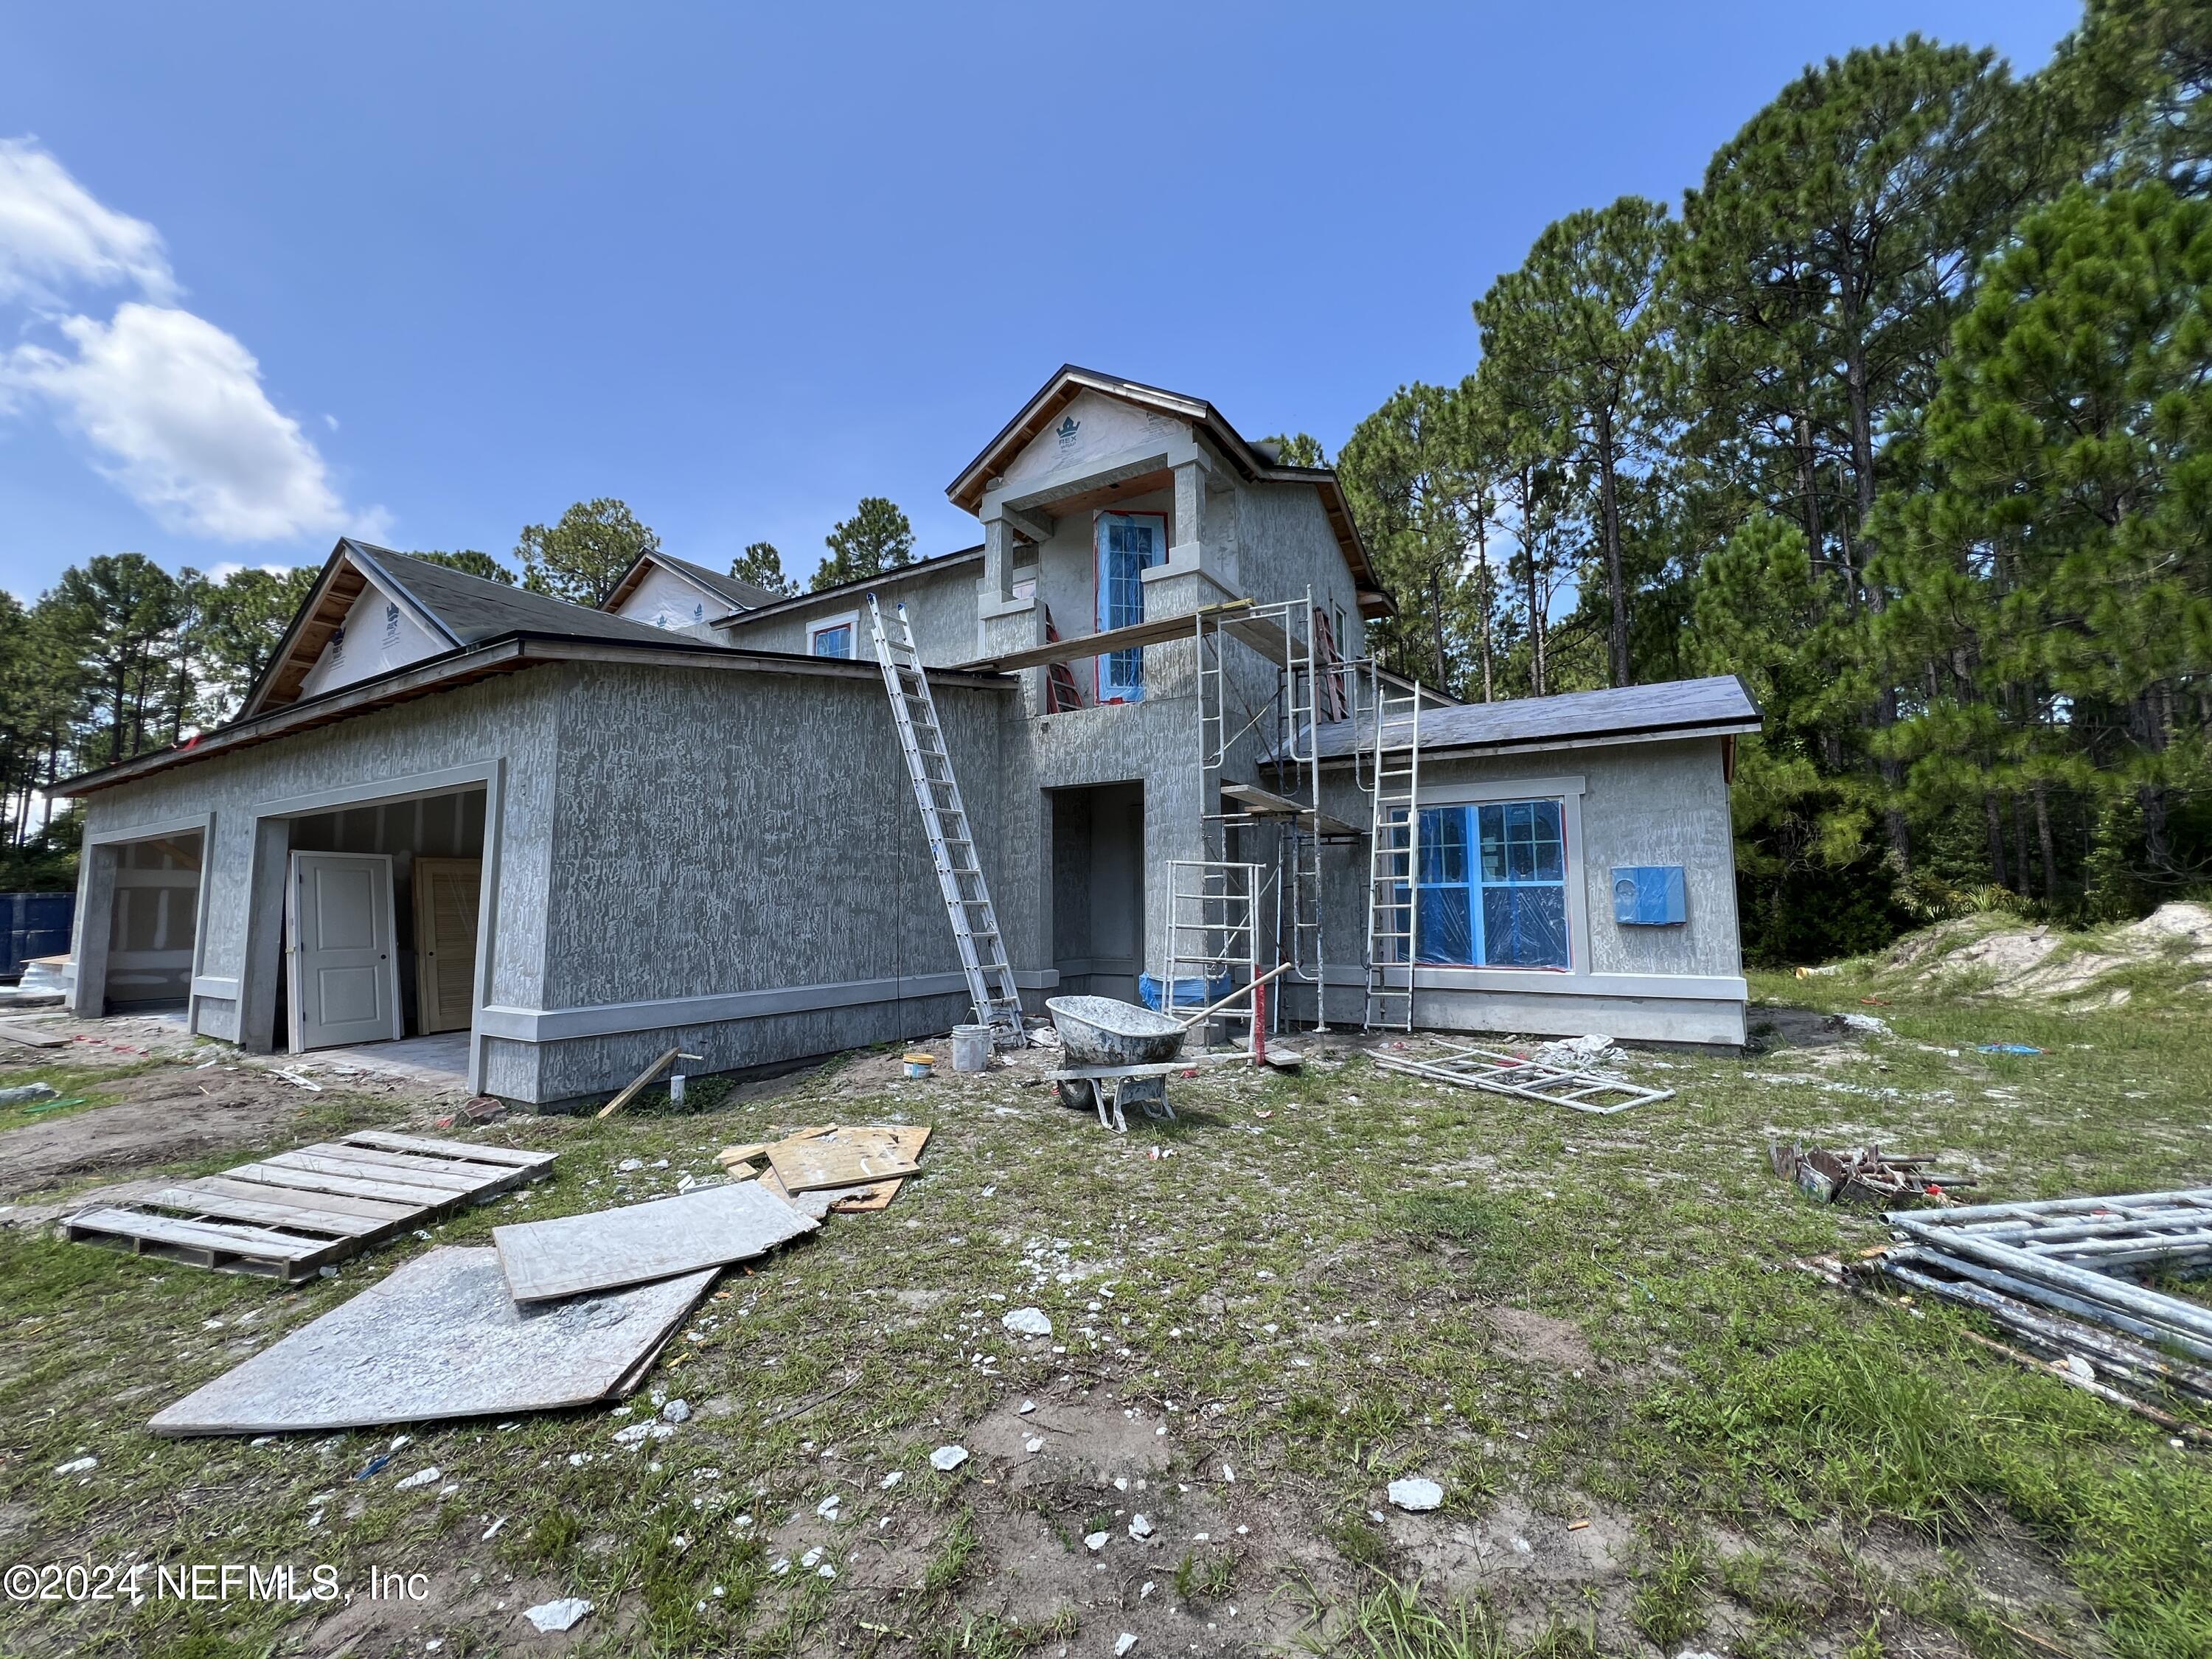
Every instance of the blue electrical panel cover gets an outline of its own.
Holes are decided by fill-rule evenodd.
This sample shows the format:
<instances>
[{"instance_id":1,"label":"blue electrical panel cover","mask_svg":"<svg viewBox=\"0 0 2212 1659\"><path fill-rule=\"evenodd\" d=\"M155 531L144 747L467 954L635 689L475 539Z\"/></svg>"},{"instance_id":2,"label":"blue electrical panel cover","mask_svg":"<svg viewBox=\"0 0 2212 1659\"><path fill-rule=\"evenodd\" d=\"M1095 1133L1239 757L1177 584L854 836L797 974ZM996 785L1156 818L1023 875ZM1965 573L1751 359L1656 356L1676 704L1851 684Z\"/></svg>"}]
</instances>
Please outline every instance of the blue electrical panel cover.
<instances>
[{"instance_id":1,"label":"blue electrical panel cover","mask_svg":"<svg viewBox=\"0 0 2212 1659\"><path fill-rule=\"evenodd\" d=\"M1686 919L1685 872L1681 866L1618 866L1611 870L1615 922L1628 926L1659 926L1684 923Z\"/></svg>"}]
</instances>

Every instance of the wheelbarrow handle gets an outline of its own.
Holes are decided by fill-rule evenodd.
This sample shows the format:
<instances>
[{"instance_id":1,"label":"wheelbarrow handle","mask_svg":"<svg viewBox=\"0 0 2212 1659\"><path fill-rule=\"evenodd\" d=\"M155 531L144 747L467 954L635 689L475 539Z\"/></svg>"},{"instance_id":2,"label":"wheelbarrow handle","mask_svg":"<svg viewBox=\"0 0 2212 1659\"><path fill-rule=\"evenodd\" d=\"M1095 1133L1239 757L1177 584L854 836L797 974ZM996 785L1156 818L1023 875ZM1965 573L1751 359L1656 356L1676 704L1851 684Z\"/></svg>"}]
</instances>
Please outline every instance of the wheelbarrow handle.
<instances>
[{"instance_id":1,"label":"wheelbarrow handle","mask_svg":"<svg viewBox=\"0 0 2212 1659\"><path fill-rule=\"evenodd\" d=\"M1287 962L1279 965L1182 1022L1180 1030L1186 1032L1213 1014L1250 994L1256 988L1266 984L1291 969L1296 964Z\"/></svg>"}]
</instances>

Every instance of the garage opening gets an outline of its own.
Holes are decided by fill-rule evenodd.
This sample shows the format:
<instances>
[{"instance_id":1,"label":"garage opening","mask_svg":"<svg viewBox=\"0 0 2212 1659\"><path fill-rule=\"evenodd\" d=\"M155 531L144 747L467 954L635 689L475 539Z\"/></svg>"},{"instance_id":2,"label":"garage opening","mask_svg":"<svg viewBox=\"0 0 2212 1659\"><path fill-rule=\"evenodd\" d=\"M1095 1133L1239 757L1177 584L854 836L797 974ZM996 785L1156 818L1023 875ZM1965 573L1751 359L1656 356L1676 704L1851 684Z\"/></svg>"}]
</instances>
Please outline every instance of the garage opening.
<instances>
[{"instance_id":1,"label":"garage opening","mask_svg":"<svg viewBox=\"0 0 2212 1659\"><path fill-rule=\"evenodd\" d=\"M110 911L103 1012L143 1014L185 1010L191 994L204 836L194 831L114 845L113 895Z\"/></svg>"},{"instance_id":2,"label":"garage opening","mask_svg":"<svg viewBox=\"0 0 2212 1659\"><path fill-rule=\"evenodd\" d=\"M487 793L477 787L301 817L290 820L284 925L285 972L280 979L277 1028L293 1052L379 1046L363 1062L416 1064L443 1073L465 1073L479 972L478 921L483 878Z\"/></svg>"}]
</instances>

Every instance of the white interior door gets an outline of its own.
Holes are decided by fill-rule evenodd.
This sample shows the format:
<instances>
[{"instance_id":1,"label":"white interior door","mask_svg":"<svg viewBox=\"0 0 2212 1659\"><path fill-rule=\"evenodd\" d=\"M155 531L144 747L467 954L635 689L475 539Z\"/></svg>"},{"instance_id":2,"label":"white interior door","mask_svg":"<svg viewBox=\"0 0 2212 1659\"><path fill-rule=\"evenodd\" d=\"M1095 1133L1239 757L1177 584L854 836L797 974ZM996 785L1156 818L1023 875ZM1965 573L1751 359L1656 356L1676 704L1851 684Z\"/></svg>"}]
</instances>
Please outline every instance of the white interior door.
<instances>
[{"instance_id":1,"label":"white interior door","mask_svg":"<svg viewBox=\"0 0 2212 1659\"><path fill-rule=\"evenodd\" d=\"M292 1049L297 1051L396 1038L402 1035L394 933L392 868L389 855L298 852L292 854L287 919L289 1012Z\"/></svg>"}]
</instances>

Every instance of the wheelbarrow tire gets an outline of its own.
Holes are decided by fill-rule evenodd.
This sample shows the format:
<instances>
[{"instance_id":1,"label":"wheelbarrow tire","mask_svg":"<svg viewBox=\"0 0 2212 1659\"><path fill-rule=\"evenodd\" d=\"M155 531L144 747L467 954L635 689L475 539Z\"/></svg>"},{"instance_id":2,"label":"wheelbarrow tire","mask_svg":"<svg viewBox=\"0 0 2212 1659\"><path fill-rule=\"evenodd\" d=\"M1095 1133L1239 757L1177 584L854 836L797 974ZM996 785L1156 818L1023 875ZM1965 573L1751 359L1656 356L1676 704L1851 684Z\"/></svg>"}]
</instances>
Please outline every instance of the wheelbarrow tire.
<instances>
[{"instance_id":1,"label":"wheelbarrow tire","mask_svg":"<svg viewBox=\"0 0 2212 1659\"><path fill-rule=\"evenodd\" d=\"M1055 1096L1060 1104L1073 1110L1087 1111L1093 1109L1092 1089L1094 1085L1087 1081L1059 1080L1054 1083Z\"/></svg>"}]
</instances>

